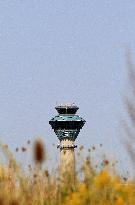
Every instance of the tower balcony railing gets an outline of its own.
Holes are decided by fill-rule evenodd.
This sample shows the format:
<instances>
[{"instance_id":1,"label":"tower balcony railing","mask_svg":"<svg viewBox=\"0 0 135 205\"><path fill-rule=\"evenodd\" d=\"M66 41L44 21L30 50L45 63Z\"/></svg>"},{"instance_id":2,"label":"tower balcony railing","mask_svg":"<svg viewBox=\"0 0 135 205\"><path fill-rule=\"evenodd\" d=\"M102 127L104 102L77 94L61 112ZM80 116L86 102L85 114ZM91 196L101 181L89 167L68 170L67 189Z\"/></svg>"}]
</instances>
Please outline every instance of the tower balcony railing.
<instances>
[{"instance_id":1,"label":"tower balcony railing","mask_svg":"<svg viewBox=\"0 0 135 205\"><path fill-rule=\"evenodd\" d=\"M60 148L60 150L65 149L72 149L77 148L77 145L66 145L68 146L61 145L57 145L57 148Z\"/></svg>"}]
</instances>

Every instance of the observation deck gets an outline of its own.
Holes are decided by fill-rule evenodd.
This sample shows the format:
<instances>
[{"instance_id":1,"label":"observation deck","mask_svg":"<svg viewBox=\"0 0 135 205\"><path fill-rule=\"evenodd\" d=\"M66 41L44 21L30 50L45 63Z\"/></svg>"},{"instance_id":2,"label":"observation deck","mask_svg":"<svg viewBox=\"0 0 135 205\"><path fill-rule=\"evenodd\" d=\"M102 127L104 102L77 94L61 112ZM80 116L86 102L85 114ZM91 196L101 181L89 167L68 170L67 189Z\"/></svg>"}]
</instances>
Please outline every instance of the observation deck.
<instances>
[{"instance_id":1,"label":"observation deck","mask_svg":"<svg viewBox=\"0 0 135 205\"><path fill-rule=\"evenodd\" d=\"M74 105L61 105L56 107L55 108L59 115L57 115L50 120L49 123L56 134L58 138L60 141L66 139L74 141L77 137L80 131L84 125L85 124L85 120L81 117L77 115L76 116L76 112L80 108Z\"/></svg>"}]
</instances>

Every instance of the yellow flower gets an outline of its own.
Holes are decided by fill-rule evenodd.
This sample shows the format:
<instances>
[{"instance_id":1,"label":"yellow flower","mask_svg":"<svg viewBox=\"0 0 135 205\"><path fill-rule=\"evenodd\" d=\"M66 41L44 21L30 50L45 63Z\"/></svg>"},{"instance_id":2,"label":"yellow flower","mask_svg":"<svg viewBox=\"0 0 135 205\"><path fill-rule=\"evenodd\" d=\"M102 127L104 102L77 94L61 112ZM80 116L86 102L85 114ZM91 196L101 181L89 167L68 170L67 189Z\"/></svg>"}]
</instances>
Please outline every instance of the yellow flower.
<instances>
[{"instance_id":1,"label":"yellow flower","mask_svg":"<svg viewBox=\"0 0 135 205\"><path fill-rule=\"evenodd\" d=\"M124 205L125 204L123 198L122 197L118 197L117 201L116 201L115 205Z\"/></svg>"},{"instance_id":2,"label":"yellow flower","mask_svg":"<svg viewBox=\"0 0 135 205\"><path fill-rule=\"evenodd\" d=\"M79 192L83 193L87 191L86 185L83 183L79 185L78 192Z\"/></svg>"},{"instance_id":3,"label":"yellow flower","mask_svg":"<svg viewBox=\"0 0 135 205\"><path fill-rule=\"evenodd\" d=\"M95 186L99 187L103 187L109 184L110 182L111 184L111 178L107 172L103 170L103 171L100 172L99 175L96 176L94 180L94 182Z\"/></svg>"},{"instance_id":4,"label":"yellow flower","mask_svg":"<svg viewBox=\"0 0 135 205\"><path fill-rule=\"evenodd\" d=\"M119 181L121 180L115 179L113 181L113 185L112 183L114 191L119 192L123 189L122 183Z\"/></svg>"},{"instance_id":5,"label":"yellow flower","mask_svg":"<svg viewBox=\"0 0 135 205\"><path fill-rule=\"evenodd\" d=\"M134 186L132 184L128 184L124 186L124 193L128 196L132 196L134 193Z\"/></svg>"},{"instance_id":6,"label":"yellow flower","mask_svg":"<svg viewBox=\"0 0 135 205\"><path fill-rule=\"evenodd\" d=\"M79 185L78 190L79 191L75 192L68 196L64 204L65 205L79 205L86 204L87 198L88 200L89 194L88 190L85 185L85 183L84 185L83 183Z\"/></svg>"}]
</instances>

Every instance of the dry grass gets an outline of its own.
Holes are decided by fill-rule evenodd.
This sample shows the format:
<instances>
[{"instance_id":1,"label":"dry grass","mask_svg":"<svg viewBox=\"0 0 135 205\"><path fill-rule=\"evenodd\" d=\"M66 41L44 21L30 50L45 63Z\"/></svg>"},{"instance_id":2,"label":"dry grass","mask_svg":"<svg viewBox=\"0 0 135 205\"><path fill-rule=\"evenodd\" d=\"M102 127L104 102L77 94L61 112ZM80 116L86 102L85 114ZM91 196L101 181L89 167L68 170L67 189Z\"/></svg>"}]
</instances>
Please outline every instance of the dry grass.
<instances>
[{"instance_id":1,"label":"dry grass","mask_svg":"<svg viewBox=\"0 0 135 205\"><path fill-rule=\"evenodd\" d=\"M128 82L128 92L125 96L124 94L124 104L126 109L127 117L128 115L127 119L123 120L122 123L122 129L124 130L124 134L123 134L121 139L122 141L132 162L133 167L135 168L135 148L134 144L135 140L135 65L132 60L131 55L131 54L130 50L127 50L126 55L127 74Z\"/></svg>"},{"instance_id":2,"label":"dry grass","mask_svg":"<svg viewBox=\"0 0 135 205\"><path fill-rule=\"evenodd\" d=\"M82 161L81 171L81 180L77 174L76 177L76 181L75 185L68 187L67 185L60 187L59 179L53 174L49 174L49 170L44 170L41 166L36 169L29 166L29 173L25 174L19 167L14 159L7 146L1 146L2 150L8 159L7 165L0 166L0 205L64 205L135 205L135 181L129 181L125 178L121 178L115 175L111 175L107 170L111 163L106 158L103 162L102 170L98 171L98 172L91 166L90 157L87 157L87 159ZM41 165L43 161L43 156L41 156L45 152L44 148L41 144L37 146L35 145L35 158L39 160ZM41 150L36 151L37 147ZM38 158L40 153L40 159Z\"/></svg>"}]
</instances>

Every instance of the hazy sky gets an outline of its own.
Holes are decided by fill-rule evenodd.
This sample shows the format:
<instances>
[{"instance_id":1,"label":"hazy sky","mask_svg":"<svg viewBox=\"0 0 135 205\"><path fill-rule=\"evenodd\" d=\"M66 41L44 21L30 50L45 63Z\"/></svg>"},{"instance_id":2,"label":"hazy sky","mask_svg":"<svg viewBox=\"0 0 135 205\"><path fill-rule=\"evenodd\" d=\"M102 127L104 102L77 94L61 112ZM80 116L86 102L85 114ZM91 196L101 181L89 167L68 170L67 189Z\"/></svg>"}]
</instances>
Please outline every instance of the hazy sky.
<instances>
[{"instance_id":1,"label":"hazy sky","mask_svg":"<svg viewBox=\"0 0 135 205\"><path fill-rule=\"evenodd\" d=\"M16 146L25 145L27 139L30 139L36 136L41 136L45 141L49 152L52 148L51 144L58 142L57 138L53 132L48 122L56 113L54 108L56 103L67 102L74 102L81 108L78 112L87 122L75 143L82 144L87 147L101 143L104 145L103 152L112 153L117 156L123 156L123 149L119 142L121 116L123 115L122 95L125 95L126 87L126 77L125 48L129 47L132 51L133 58L135 55L135 4L134 0L125 1L121 0L114 0L110 1L106 0L99 1L79 0L57 0L51 1L37 0L1 0L0 3L0 137L3 142L8 143L12 151Z\"/></svg>"}]
</instances>

